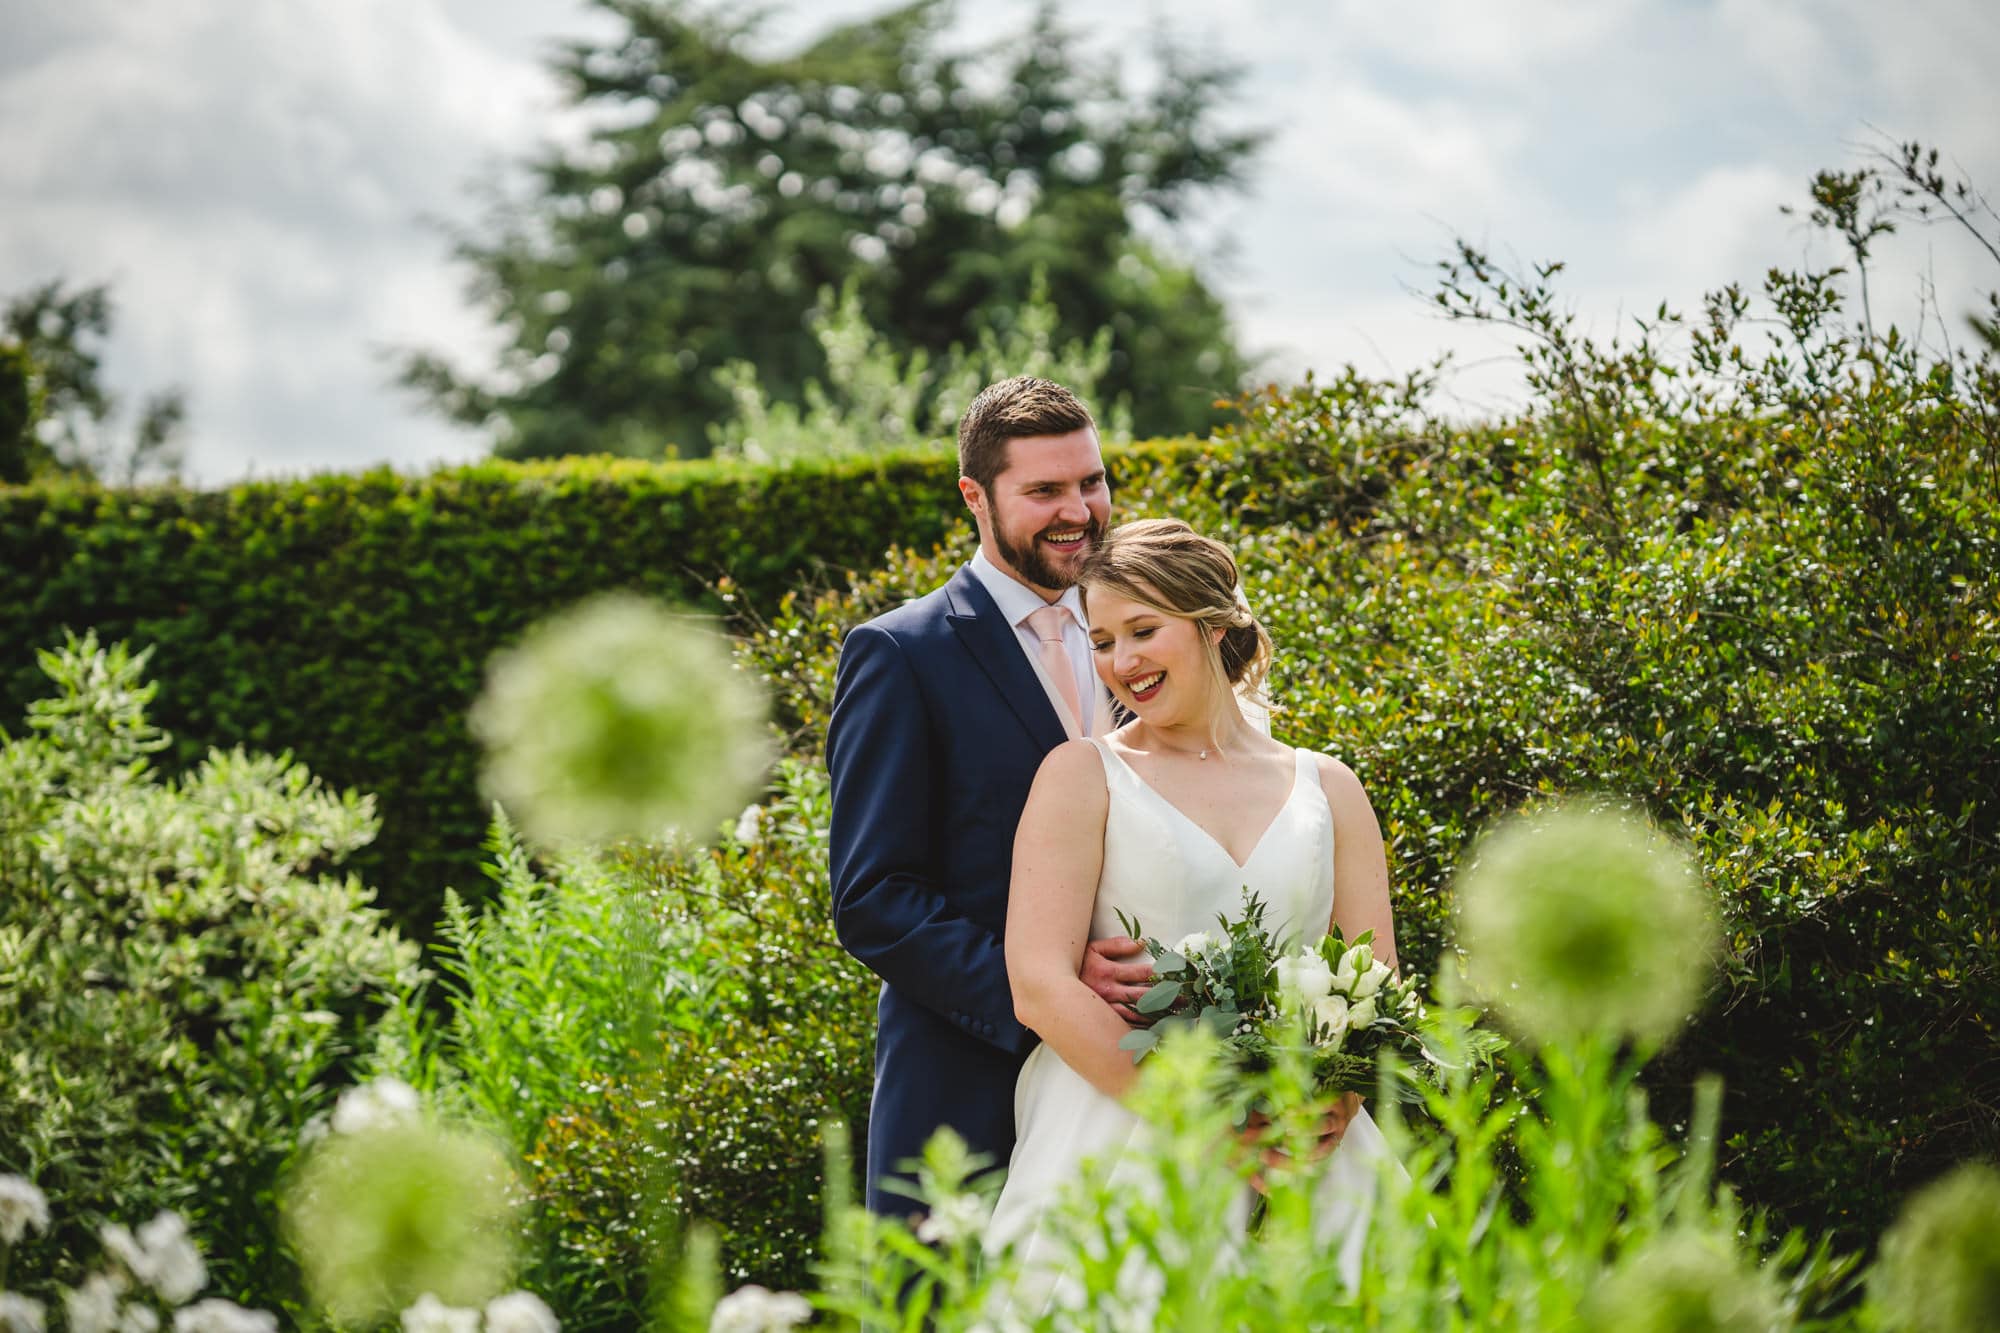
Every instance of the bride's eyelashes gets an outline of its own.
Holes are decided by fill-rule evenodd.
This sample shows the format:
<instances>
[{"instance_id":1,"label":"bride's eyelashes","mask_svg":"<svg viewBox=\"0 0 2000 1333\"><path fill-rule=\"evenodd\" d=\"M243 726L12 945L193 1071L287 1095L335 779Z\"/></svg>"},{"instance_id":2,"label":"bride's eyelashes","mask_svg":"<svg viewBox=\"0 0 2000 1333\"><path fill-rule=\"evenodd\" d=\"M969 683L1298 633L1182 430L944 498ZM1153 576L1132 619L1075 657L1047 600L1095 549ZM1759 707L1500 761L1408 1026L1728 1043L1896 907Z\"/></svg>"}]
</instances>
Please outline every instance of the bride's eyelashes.
<instances>
[{"instance_id":1,"label":"bride's eyelashes","mask_svg":"<svg viewBox=\"0 0 2000 1333\"><path fill-rule=\"evenodd\" d=\"M1108 640L1094 640L1091 645L1092 651L1099 654L1108 653L1113 649L1113 643ZM1149 639L1156 631L1157 627L1146 627L1133 631L1133 637L1140 640Z\"/></svg>"}]
</instances>

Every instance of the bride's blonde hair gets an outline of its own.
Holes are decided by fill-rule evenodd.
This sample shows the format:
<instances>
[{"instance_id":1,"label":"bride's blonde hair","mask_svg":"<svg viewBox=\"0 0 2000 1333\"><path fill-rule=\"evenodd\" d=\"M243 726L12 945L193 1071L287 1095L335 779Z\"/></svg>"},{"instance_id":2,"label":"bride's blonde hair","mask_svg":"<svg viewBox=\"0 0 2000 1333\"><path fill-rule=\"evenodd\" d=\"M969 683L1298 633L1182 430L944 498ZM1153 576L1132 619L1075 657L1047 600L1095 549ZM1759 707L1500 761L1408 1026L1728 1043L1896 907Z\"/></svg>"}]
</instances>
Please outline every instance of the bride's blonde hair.
<instances>
[{"instance_id":1,"label":"bride's blonde hair","mask_svg":"<svg viewBox=\"0 0 2000 1333\"><path fill-rule=\"evenodd\" d=\"M1108 589L1160 613L1193 621L1204 630L1222 629L1220 640L1212 643L1208 632L1201 635L1215 676L1225 687L1263 704L1262 686L1272 658L1272 642L1267 631L1251 612L1241 590L1237 564L1225 544L1202 535L1180 520L1152 519L1129 522L1111 530L1086 559L1076 579L1086 604L1092 587Z\"/></svg>"}]
</instances>

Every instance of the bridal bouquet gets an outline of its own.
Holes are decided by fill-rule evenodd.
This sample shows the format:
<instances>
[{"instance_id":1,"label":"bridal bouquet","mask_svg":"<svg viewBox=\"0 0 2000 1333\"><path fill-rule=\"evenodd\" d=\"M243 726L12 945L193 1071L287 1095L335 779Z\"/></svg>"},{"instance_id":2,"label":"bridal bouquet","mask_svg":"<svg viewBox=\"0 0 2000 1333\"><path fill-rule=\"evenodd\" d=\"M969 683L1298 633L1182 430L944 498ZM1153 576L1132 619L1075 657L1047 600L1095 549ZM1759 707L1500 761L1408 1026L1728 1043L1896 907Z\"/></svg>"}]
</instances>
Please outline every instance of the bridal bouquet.
<instances>
[{"instance_id":1,"label":"bridal bouquet","mask_svg":"<svg viewBox=\"0 0 2000 1333\"><path fill-rule=\"evenodd\" d=\"M1253 1072L1269 1068L1282 1048L1303 1048L1310 1057L1316 1086L1324 1093L1374 1090L1378 1055L1385 1047L1396 1051L1414 1069L1425 1070L1436 1062L1417 1031L1425 1012L1414 975L1396 981L1389 967L1373 956L1370 931L1346 942L1336 930L1312 946L1274 939L1264 924L1265 904L1246 889L1243 914L1234 921L1219 917L1220 932L1195 932L1169 947L1143 934L1139 923L1120 914L1121 925L1152 954L1157 980L1135 1007L1154 1022L1125 1036L1120 1045L1141 1062L1170 1030L1204 1028L1222 1041L1235 1066Z\"/></svg>"}]
</instances>

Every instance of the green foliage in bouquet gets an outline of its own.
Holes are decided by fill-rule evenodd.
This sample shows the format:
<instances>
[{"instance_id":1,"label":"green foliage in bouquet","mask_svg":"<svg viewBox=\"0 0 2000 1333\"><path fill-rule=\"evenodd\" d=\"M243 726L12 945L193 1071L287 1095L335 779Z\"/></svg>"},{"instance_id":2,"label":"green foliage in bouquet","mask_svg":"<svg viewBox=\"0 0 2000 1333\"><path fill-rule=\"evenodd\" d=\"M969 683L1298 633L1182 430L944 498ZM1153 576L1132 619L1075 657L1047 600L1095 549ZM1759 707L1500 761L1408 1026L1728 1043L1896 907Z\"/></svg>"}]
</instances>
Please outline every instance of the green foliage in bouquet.
<instances>
[{"instance_id":1,"label":"green foliage in bouquet","mask_svg":"<svg viewBox=\"0 0 2000 1333\"><path fill-rule=\"evenodd\" d=\"M418 981L417 950L385 925L363 884L332 869L374 833L368 798L326 789L290 757L215 750L183 776L162 780L149 761L168 741L149 719L146 656L87 636L41 658L55 693L30 707L27 735L0 743L0 1165L45 1190L59 1221L29 1257L51 1279L82 1263L99 1223L175 1210L187 1217L223 1290L271 1303L293 1296L292 1269L278 1239L274 1191L301 1129L370 1053L381 1017Z\"/></svg>"},{"instance_id":2,"label":"green foliage in bouquet","mask_svg":"<svg viewBox=\"0 0 2000 1333\"><path fill-rule=\"evenodd\" d=\"M1420 1076L1434 1076L1437 1058L1424 1040L1425 1013L1415 972L1399 978L1373 955L1371 930L1347 942L1337 927L1309 945L1272 935L1265 925L1267 904L1246 888L1239 916L1217 915L1220 933L1195 931L1171 946L1144 934L1140 922L1119 912L1120 925L1152 956L1156 979L1134 1007L1152 1022L1127 1034L1119 1043L1140 1064L1172 1036L1201 1030L1220 1041L1235 1075L1262 1075L1287 1057L1303 1059L1319 1094L1377 1089L1380 1063L1388 1053L1402 1057L1396 1068ZM1482 1061L1502 1044L1496 1035L1481 1032L1476 1050Z\"/></svg>"}]
</instances>

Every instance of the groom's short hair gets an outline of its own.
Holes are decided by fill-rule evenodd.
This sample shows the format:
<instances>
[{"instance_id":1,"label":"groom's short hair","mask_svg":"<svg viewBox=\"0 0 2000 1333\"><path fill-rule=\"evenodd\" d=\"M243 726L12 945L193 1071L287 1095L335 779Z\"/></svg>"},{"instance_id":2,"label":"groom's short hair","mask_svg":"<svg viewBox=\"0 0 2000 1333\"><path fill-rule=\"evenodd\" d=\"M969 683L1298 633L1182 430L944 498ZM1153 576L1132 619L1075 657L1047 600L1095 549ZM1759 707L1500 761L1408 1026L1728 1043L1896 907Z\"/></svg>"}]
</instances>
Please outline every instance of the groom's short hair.
<instances>
[{"instance_id":1,"label":"groom's short hair","mask_svg":"<svg viewBox=\"0 0 2000 1333\"><path fill-rule=\"evenodd\" d=\"M1012 439L1065 434L1096 426L1090 412L1070 390L1051 381L1024 375L993 383L980 392L961 417L958 428L958 448L961 474L977 483L989 496L995 479L1007 464L1007 447Z\"/></svg>"}]
</instances>

